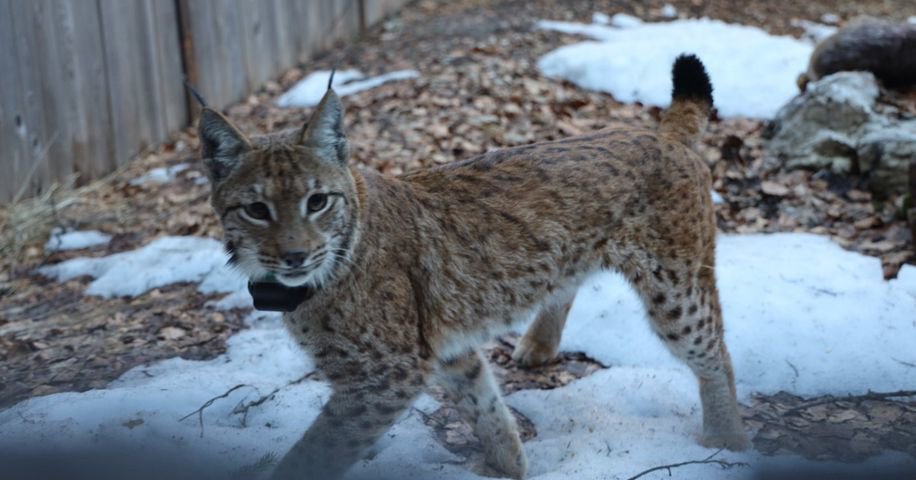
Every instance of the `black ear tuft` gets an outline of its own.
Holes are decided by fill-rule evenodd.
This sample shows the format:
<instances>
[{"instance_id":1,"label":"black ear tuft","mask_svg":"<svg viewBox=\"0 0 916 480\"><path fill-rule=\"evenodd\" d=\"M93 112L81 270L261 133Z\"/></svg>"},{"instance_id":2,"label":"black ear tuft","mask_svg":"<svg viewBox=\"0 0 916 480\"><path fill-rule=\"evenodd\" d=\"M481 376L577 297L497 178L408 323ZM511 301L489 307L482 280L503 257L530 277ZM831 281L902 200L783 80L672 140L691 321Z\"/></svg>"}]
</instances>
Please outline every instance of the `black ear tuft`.
<instances>
[{"instance_id":1,"label":"black ear tuft","mask_svg":"<svg viewBox=\"0 0 916 480\"><path fill-rule=\"evenodd\" d=\"M191 94L198 103L200 107L205 108L208 106L207 103L203 97L188 80L186 77L184 80L184 84L186 88Z\"/></svg>"},{"instance_id":2,"label":"black ear tuft","mask_svg":"<svg viewBox=\"0 0 916 480\"><path fill-rule=\"evenodd\" d=\"M672 96L673 99L698 99L712 105L713 101L712 93L713 89L708 75L703 64L698 57L692 54L683 54L678 56L673 65L672 72L673 87Z\"/></svg>"},{"instance_id":3,"label":"black ear tuft","mask_svg":"<svg viewBox=\"0 0 916 480\"><path fill-rule=\"evenodd\" d=\"M336 71L336 67L333 67L331 71L328 82L327 89L327 90L331 90L332 88L333 81Z\"/></svg>"},{"instance_id":4,"label":"black ear tuft","mask_svg":"<svg viewBox=\"0 0 916 480\"><path fill-rule=\"evenodd\" d=\"M203 108L201 113L198 125L198 130L201 146L201 156L208 168L213 179L218 180L229 174L240 162L239 156L249 150L251 146L247 138L220 113L210 108Z\"/></svg>"},{"instance_id":5,"label":"black ear tuft","mask_svg":"<svg viewBox=\"0 0 916 480\"><path fill-rule=\"evenodd\" d=\"M343 109L340 100L333 89L329 89L324 96L303 131L302 136L302 144L315 150L319 157L344 165L347 163L349 153L347 140L343 132Z\"/></svg>"}]
</instances>

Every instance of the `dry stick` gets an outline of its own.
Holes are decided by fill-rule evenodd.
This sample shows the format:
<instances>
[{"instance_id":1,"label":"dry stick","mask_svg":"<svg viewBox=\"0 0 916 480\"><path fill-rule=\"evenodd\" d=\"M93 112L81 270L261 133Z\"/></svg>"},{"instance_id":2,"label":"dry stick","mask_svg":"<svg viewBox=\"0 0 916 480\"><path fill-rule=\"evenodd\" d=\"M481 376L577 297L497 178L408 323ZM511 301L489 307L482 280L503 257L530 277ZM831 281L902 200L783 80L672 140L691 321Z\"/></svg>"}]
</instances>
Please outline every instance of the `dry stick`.
<instances>
[{"instance_id":1,"label":"dry stick","mask_svg":"<svg viewBox=\"0 0 916 480\"><path fill-rule=\"evenodd\" d=\"M22 184L20 188L14 196L11 203L13 204L21 200L28 188L31 180L40 165L48 161L49 157L48 153L51 145L55 142L58 132L54 131L46 144L39 146L37 159L34 160L31 168L27 173L25 178L21 180Z\"/></svg>"},{"instance_id":2,"label":"dry stick","mask_svg":"<svg viewBox=\"0 0 916 480\"><path fill-rule=\"evenodd\" d=\"M653 472L661 470L667 470L670 477L671 475L671 469L688 465L697 464L713 464L718 465L723 469L729 469L735 467L745 467L750 466L744 462L731 462L720 460L714 460L713 458L723 450L721 448L709 456L702 460L695 460L666 465L662 465L651 468L641 472L634 476L628 478L627 480L634 480Z\"/></svg>"},{"instance_id":3,"label":"dry stick","mask_svg":"<svg viewBox=\"0 0 916 480\"><path fill-rule=\"evenodd\" d=\"M313 370L299 378L290 382L285 385L276 388L267 394L255 400L245 403L240 403L233 409L232 413L237 414L242 414L243 416L241 421L242 427L247 427L247 416L250 408L262 405L264 403L271 398L282 389L294 385L301 383L316 372Z\"/></svg>"},{"instance_id":4,"label":"dry stick","mask_svg":"<svg viewBox=\"0 0 916 480\"><path fill-rule=\"evenodd\" d=\"M255 388L250 385L244 384L238 384L219 396L214 397L205 402L201 407L178 420L179 422L183 421L195 414L198 414L200 430L200 436L202 439L204 435L203 410L209 407L217 400L225 398L236 390L245 387L250 387Z\"/></svg>"},{"instance_id":5,"label":"dry stick","mask_svg":"<svg viewBox=\"0 0 916 480\"><path fill-rule=\"evenodd\" d=\"M860 395L850 395L842 397L830 397L798 405L785 411L782 415L787 415L816 406L833 403L839 401L852 401L858 403L868 400L885 400L890 398L907 397L912 397L916 396L916 390L902 390L891 392L875 392L869 391L868 393Z\"/></svg>"},{"instance_id":6,"label":"dry stick","mask_svg":"<svg viewBox=\"0 0 916 480\"><path fill-rule=\"evenodd\" d=\"M914 363L903 361L893 357L890 357L891 359L900 364L908 367L915 368L916 368L916 363ZM911 211L916 212L916 208L915 208ZM913 223L915 227L916 225L916 220ZM916 236L914 236L914 239L916 239ZM916 215L916 213L915 213L913 214ZM916 217L915 215L914 220Z\"/></svg>"}]
</instances>

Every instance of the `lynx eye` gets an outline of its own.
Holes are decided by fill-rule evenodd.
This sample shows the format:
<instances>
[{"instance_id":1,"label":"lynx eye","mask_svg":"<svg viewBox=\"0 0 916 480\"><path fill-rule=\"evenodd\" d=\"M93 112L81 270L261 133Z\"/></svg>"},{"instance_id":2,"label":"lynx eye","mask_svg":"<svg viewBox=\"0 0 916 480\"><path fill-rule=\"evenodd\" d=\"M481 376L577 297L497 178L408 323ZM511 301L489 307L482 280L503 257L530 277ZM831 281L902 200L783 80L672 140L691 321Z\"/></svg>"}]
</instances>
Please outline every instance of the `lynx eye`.
<instances>
[{"instance_id":1,"label":"lynx eye","mask_svg":"<svg viewBox=\"0 0 916 480\"><path fill-rule=\"evenodd\" d=\"M265 203L261 202L252 202L254 203L245 204L243 207L245 213L253 219L258 220L263 220L265 221L270 219L270 209Z\"/></svg>"},{"instance_id":2,"label":"lynx eye","mask_svg":"<svg viewBox=\"0 0 916 480\"><path fill-rule=\"evenodd\" d=\"M321 193L317 193L310 196L307 201L307 207L308 213L315 213L324 209L328 202L328 195Z\"/></svg>"}]
</instances>

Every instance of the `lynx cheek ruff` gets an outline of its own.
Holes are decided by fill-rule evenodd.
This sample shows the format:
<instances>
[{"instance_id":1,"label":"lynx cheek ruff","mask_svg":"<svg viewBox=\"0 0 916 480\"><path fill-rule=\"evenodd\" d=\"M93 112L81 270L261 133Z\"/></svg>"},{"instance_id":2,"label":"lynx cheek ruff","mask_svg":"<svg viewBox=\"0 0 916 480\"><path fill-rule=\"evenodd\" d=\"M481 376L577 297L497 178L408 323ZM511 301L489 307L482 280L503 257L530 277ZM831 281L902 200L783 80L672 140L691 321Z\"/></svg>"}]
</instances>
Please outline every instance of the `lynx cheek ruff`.
<instances>
[{"instance_id":1,"label":"lynx cheek ruff","mask_svg":"<svg viewBox=\"0 0 916 480\"><path fill-rule=\"evenodd\" d=\"M286 286L280 283L272 276L268 276L255 280L249 280L248 285L249 292L253 299L255 309L261 311L269 311L290 312L295 311L298 306L306 300L311 297L314 292L312 288L307 286L291 287Z\"/></svg>"}]
</instances>

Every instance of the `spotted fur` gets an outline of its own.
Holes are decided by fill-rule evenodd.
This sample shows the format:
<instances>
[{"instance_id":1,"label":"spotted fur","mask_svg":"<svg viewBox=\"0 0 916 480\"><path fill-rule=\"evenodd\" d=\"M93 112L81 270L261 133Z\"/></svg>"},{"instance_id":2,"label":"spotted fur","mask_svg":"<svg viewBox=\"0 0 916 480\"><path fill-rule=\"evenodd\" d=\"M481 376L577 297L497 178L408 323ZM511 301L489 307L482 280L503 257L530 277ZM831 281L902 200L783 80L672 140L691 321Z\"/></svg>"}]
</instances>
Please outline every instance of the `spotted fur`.
<instances>
[{"instance_id":1,"label":"spotted fur","mask_svg":"<svg viewBox=\"0 0 916 480\"><path fill-rule=\"evenodd\" d=\"M312 284L316 293L295 311L283 316L287 326L334 388L318 418L277 467L276 478L337 478L359 459L432 380L442 384L475 429L485 448L479 471L522 479L528 466L515 424L478 349L480 344L535 314L536 319L517 347L514 358L526 367L547 362L555 356L565 318L579 284L595 270L614 269L624 274L643 299L653 329L673 353L688 364L699 379L706 445L739 449L748 446L737 412L732 369L725 343L714 269L715 228L708 169L690 146L702 132L711 107L711 86L701 63L694 57L681 57L674 68L674 98L658 129L616 128L568 139L500 150L455 163L392 177L347 166L339 98L330 90L304 129L248 140L216 111L204 110L200 132L213 183L212 205L221 218L235 262L253 276L271 272L287 284ZM301 250L311 268L292 275L283 260L289 250ZM317 192L334 198L319 214L304 214L301 205ZM259 202L269 207L270 219L259 223L246 216L246 204L254 217L265 212L249 205ZM596 334L614 335L612 325Z\"/></svg>"}]
</instances>

